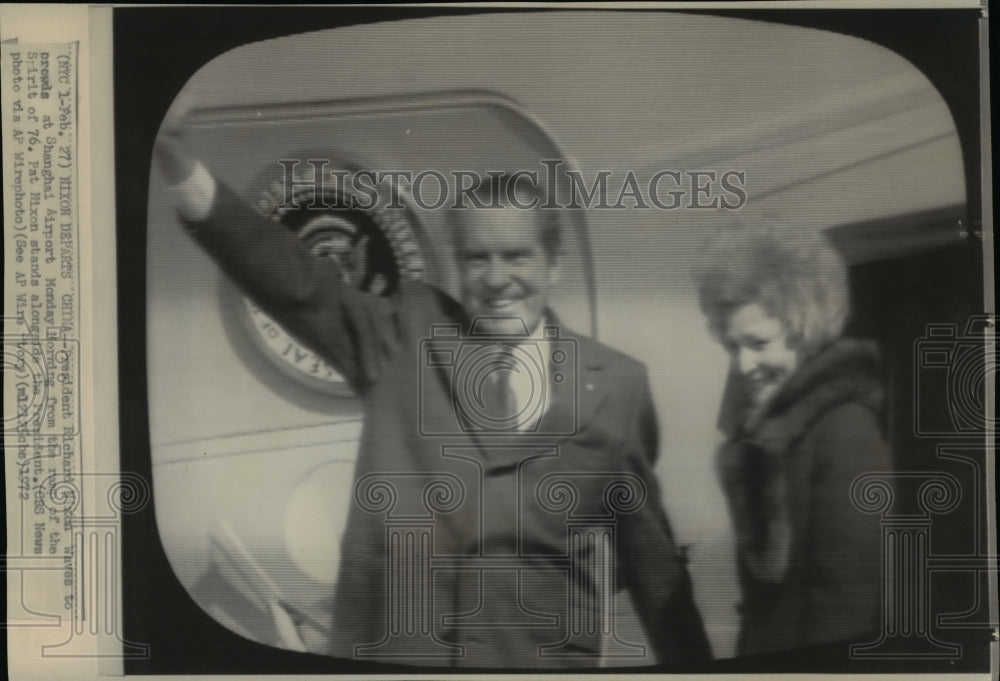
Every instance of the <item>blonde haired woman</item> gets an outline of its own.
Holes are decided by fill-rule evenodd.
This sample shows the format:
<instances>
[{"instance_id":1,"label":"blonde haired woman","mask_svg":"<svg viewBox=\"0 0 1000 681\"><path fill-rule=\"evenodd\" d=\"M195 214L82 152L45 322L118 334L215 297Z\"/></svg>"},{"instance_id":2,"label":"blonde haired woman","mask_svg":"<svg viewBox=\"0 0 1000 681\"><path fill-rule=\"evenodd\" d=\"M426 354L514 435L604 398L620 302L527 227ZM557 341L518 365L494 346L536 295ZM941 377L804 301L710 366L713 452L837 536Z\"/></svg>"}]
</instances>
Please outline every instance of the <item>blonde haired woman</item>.
<instances>
[{"instance_id":1,"label":"blonde haired woman","mask_svg":"<svg viewBox=\"0 0 1000 681\"><path fill-rule=\"evenodd\" d=\"M701 307L714 335L729 353L730 369L719 424L726 437L716 460L734 526L743 599L738 655L753 655L855 638L877 628L880 605L880 529L877 517L860 512L851 504L851 483L861 473L887 469L891 463L880 425L883 394L874 344L841 337L849 311L847 272L844 263L821 235L805 228L760 224L739 226L723 233L707 248L696 276Z\"/></svg>"}]
</instances>

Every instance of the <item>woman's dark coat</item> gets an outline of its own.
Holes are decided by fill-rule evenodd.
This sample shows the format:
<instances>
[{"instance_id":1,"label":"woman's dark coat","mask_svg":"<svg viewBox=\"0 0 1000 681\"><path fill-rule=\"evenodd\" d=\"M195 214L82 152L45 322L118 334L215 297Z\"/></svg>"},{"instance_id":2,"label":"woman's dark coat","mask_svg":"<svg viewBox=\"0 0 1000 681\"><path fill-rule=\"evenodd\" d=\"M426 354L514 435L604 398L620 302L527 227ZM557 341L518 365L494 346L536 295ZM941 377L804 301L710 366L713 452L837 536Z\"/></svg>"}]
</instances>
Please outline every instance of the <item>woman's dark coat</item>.
<instances>
[{"instance_id":1,"label":"woman's dark coat","mask_svg":"<svg viewBox=\"0 0 1000 681\"><path fill-rule=\"evenodd\" d=\"M719 473L734 524L743 597L738 655L753 655L855 638L877 629L881 598L881 534L879 516L864 513L851 502L851 483L861 474L890 469L890 458L880 427L882 392L875 345L842 338L798 369L762 413L747 417L736 379L729 382L720 423L728 438L718 454Z\"/></svg>"}]
</instances>

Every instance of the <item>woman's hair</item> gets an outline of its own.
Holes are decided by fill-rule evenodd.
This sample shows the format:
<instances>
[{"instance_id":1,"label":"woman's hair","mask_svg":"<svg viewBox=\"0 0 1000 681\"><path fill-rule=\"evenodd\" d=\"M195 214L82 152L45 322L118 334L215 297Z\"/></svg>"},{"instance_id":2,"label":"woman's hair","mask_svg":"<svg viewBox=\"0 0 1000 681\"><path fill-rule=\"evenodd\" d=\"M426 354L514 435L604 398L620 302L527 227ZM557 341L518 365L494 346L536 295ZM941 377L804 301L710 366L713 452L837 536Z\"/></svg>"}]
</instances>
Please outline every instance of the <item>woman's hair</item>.
<instances>
[{"instance_id":1,"label":"woman's hair","mask_svg":"<svg viewBox=\"0 0 1000 681\"><path fill-rule=\"evenodd\" d=\"M757 303L770 315L783 322L791 344L808 356L841 335L849 312L849 298L846 266L824 236L814 228L797 228L775 222L760 222L733 225L716 233L703 251L695 270L695 276L701 308L708 318L710 329L720 338L731 313L741 306Z\"/></svg>"}]
</instances>

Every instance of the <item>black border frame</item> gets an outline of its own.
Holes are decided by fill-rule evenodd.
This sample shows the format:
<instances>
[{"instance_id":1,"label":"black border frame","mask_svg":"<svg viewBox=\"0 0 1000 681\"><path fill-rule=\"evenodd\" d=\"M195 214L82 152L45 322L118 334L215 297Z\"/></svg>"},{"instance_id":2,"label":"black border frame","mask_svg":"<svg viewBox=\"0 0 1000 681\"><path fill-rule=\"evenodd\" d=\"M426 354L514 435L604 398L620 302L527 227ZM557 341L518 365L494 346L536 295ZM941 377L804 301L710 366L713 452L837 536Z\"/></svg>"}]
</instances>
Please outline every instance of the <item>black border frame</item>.
<instances>
[{"instance_id":1,"label":"black border frame","mask_svg":"<svg viewBox=\"0 0 1000 681\"><path fill-rule=\"evenodd\" d=\"M209 60L237 46L259 40L350 25L433 16L505 11L512 9L452 7L283 8L273 7L201 7L114 8L115 175L116 179L120 451L121 469L151 479L146 374L146 216L153 141L168 107L190 77ZM174 575L158 537L153 503L141 512L123 517L123 615L125 641L149 644L150 658L124 660L126 674L225 673L370 673L409 674L435 672L432 668L366 663L284 651L246 640L220 625L196 605ZM963 151L968 197L968 225L982 229L979 9L916 10L753 10L723 11L707 9L702 14L776 22L852 35L883 45L910 60L936 86L953 112ZM774 656L725 660L693 670L643 668L633 671L754 672L979 672L989 670L989 632L973 632L965 643L966 657L956 662L906 661L849 661L841 644ZM982 271L981 244L971 243L969 265ZM610 668L600 672L621 673L626 669ZM546 11L524 7L512 11Z\"/></svg>"}]
</instances>

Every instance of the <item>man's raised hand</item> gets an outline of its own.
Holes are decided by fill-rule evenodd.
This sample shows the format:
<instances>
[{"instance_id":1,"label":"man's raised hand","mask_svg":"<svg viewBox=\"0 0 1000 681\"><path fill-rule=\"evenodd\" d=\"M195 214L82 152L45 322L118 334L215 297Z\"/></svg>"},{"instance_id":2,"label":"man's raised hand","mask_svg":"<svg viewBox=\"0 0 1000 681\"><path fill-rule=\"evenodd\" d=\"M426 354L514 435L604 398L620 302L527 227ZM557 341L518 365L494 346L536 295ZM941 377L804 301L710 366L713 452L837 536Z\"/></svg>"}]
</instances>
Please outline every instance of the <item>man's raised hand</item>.
<instances>
[{"instance_id":1,"label":"man's raised hand","mask_svg":"<svg viewBox=\"0 0 1000 681\"><path fill-rule=\"evenodd\" d=\"M204 219L211 212L216 190L216 181L206 167L190 154L173 132L161 133L155 145L155 155L157 163L169 186L169 192L176 210L186 219L196 221Z\"/></svg>"}]
</instances>

